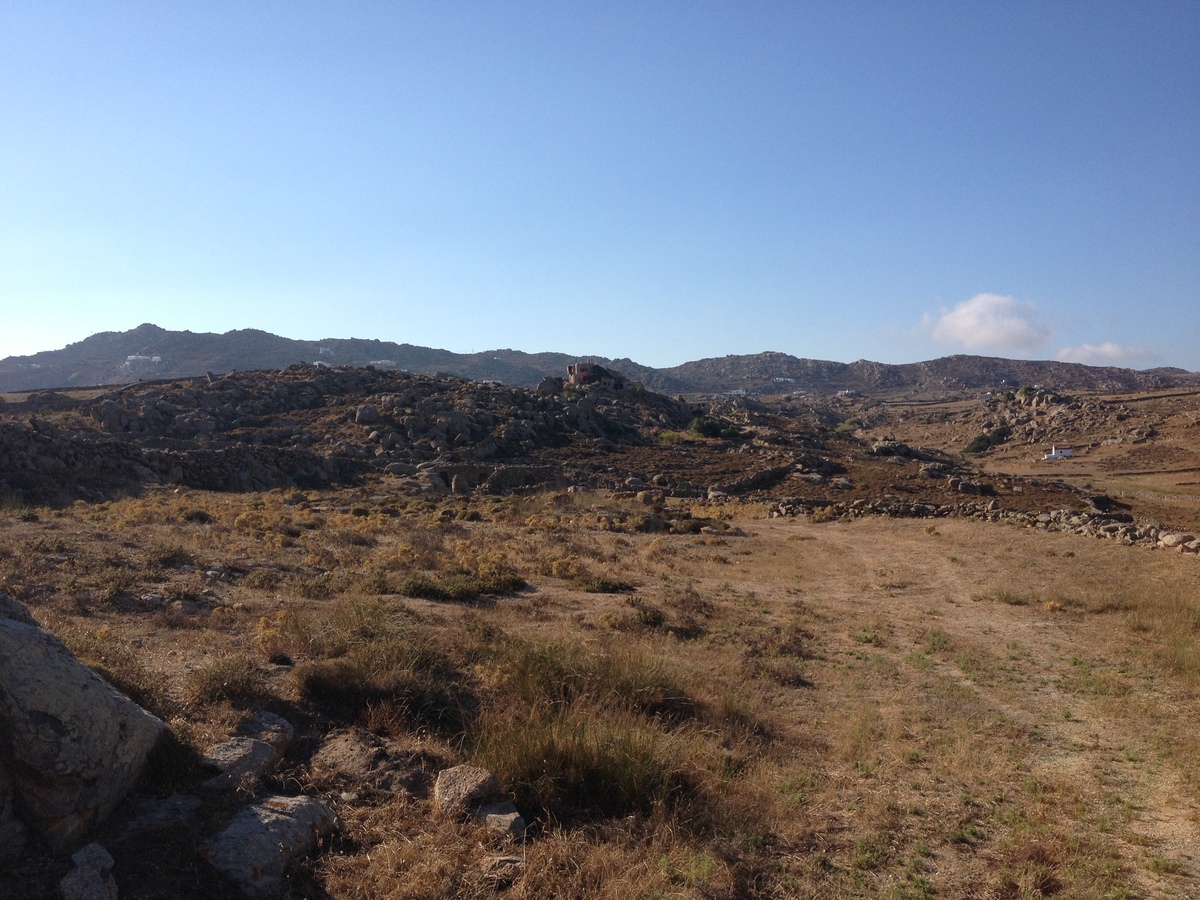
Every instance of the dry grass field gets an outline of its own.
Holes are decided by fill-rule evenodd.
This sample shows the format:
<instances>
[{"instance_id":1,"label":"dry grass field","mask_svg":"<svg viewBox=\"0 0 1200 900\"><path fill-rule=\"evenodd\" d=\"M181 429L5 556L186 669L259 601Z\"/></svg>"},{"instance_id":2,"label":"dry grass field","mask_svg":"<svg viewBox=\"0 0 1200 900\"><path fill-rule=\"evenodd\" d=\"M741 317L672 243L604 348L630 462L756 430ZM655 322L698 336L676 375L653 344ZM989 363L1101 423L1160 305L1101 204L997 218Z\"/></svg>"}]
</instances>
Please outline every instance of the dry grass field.
<instances>
[{"instance_id":1,"label":"dry grass field","mask_svg":"<svg viewBox=\"0 0 1200 900\"><path fill-rule=\"evenodd\" d=\"M227 494L149 487L141 497L58 509L0 509L0 590L21 601L82 658L170 725L171 732L131 801L192 789L204 777L195 760L249 709L272 709L297 725L298 737L268 788L316 795L336 809L339 829L317 855L289 873L287 896L349 898L524 897L1105 898L1200 897L1200 558L973 520L770 519L754 504L669 505L659 514L672 528L644 534L646 507L597 492L444 500L392 496L382 480L355 490ZM196 821L130 844L110 840L121 898L237 896L195 855L196 840L231 812L217 802ZM491 768L530 824L525 844L504 844L477 826L432 816L428 789L437 770L464 761ZM376 742L402 772L403 788L383 789L312 761L329 736L351 733ZM0 897L52 897L66 863L46 857L0 875Z\"/></svg>"}]
</instances>

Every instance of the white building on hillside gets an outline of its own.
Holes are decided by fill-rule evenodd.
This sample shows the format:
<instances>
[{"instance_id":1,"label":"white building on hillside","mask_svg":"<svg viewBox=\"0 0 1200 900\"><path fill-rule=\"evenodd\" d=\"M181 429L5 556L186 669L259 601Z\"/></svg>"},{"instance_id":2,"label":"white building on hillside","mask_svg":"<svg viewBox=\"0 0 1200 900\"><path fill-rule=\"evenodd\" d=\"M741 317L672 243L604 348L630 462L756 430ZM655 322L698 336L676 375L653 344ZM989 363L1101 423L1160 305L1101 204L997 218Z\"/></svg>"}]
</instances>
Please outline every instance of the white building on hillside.
<instances>
[{"instance_id":1,"label":"white building on hillside","mask_svg":"<svg viewBox=\"0 0 1200 900\"><path fill-rule=\"evenodd\" d=\"M1051 451L1043 456L1043 461L1051 461L1073 457L1073 448L1069 446L1052 445Z\"/></svg>"}]
</instances>

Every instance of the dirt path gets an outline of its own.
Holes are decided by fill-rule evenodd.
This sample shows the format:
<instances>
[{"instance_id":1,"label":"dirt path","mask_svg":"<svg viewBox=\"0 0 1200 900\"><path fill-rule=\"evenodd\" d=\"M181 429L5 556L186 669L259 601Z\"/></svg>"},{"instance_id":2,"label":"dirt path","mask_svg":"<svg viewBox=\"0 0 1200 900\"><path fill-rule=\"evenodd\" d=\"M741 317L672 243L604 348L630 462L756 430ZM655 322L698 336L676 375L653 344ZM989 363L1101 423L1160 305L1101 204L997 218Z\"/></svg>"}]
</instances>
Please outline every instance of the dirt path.
<instances>
[{"instance_id":1,"label":"dirt path","mask_svg":"<svg viewBox=\"0 0 1200 900\"><path fill-rule=\"evenodd\" d=\"M849 525L817 526L793 520L769 520L747 526L762 547L745 566L743 586L788 602L778 587L781 575L802 585L804 603L822 619L825 655L834 661L861 656L865 647L903 671L914 660L927 660L929 675L947 679L975 696L980 705L1028 738L1023 764L1028 785L1043 784L1072 804L1077 821L1111 837L1140 894L1195 897L1200 883L1200 805L1179 768L1162 754L1156 708L1169 709L1180 700L1116 613L1097 615L1062 609L1048 595L1066 598L1083 587L1060 573L1063 558L1085 571L1098 553L1125 553L1128 565L1187 565L1192 562L1073 538L956 522L938 523L936 535L927 533L923 524L864 520ZM1049 554L1058 561L1053 576L1037 564Z\"/></svg>"}]
</instances>

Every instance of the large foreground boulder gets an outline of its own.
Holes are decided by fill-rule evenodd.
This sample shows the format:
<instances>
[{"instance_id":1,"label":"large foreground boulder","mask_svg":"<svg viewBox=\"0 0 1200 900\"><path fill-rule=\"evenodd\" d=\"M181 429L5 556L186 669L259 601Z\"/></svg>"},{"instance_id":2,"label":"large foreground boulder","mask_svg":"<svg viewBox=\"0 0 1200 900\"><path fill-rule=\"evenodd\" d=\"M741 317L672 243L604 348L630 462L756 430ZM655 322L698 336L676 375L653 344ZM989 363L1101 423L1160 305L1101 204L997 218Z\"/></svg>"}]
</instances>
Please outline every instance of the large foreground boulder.
<instances>
[{"instance_id":1,"label":"large foreground boulder","mask_svg":"<svg viewBox=\"0 0 1200 900\"><path fill-rule=\"evenodd\" d=\"M57 638L40 628L23 606L0 594L0 859L20 854L22 825L41 837L53 848L62 848L80 839L117 805L141 773L146 757L163 731L163 723L123 695L77 659Z\"/></svg>"}]
</instances>

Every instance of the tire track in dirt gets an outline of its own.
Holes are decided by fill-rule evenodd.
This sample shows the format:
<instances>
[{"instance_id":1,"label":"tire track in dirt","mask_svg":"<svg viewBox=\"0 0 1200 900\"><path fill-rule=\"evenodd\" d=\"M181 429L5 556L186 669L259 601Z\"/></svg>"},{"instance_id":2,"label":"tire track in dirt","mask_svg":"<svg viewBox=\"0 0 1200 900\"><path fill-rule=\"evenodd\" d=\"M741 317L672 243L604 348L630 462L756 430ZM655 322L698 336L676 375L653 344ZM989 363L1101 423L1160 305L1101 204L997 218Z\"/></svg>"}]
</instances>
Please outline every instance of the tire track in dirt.
<instances>
[{"instance_id":1,"label":"tire track in dirt","mask_svg":"<svg viewBox=\"0 0 1200 900\"><path fill-rule=\"evenodd\" d=\"M1008 562L983 558L964 565L945 565L945 546L933 544L915 527L899 530L894 523L863 522L844 530L829 529L820 534L835 541L843 575L826 575L817 591L820 609L835 620L863 624L865 615L885 623L892 633L884 645L871 648L902 667L909 648L920 646L922 634L935 627L949 636L949 645L968 653L977 647L997 655L1009 647L1020 659L1006 664L1021 677L991 684L993 672L973 675L962 668L951 652L939 653L932 671L974 694L991 711L1035 738L1036 750L1026 760L1031 776L1076 794L1092 819L1116 815L1120 820L1113 834L1140 887L1148 895L1159 895L1167 882L1195 898L1200 880L1200 806L1186 792L1183 776L1169 760L1160 760L1151 736L1138 729L1138 719L1126 720L1104 708L1104 696L1091 697L1077 684L1079 672L1118 673L1123 662L1110 654L1114 621L1047 611L1032 605L1011 605L975 596ZM1142 678L1137 686L1139 703L1161 703L1152 678ZM787 540L796 528L770 523L759 532L768 540ZM830 650L853 652L853 644L840 634ZM990 527L961 523L948 532ZM866 592L853 583L864 578L868 583Z\"/></svg>"}]
</instances>

